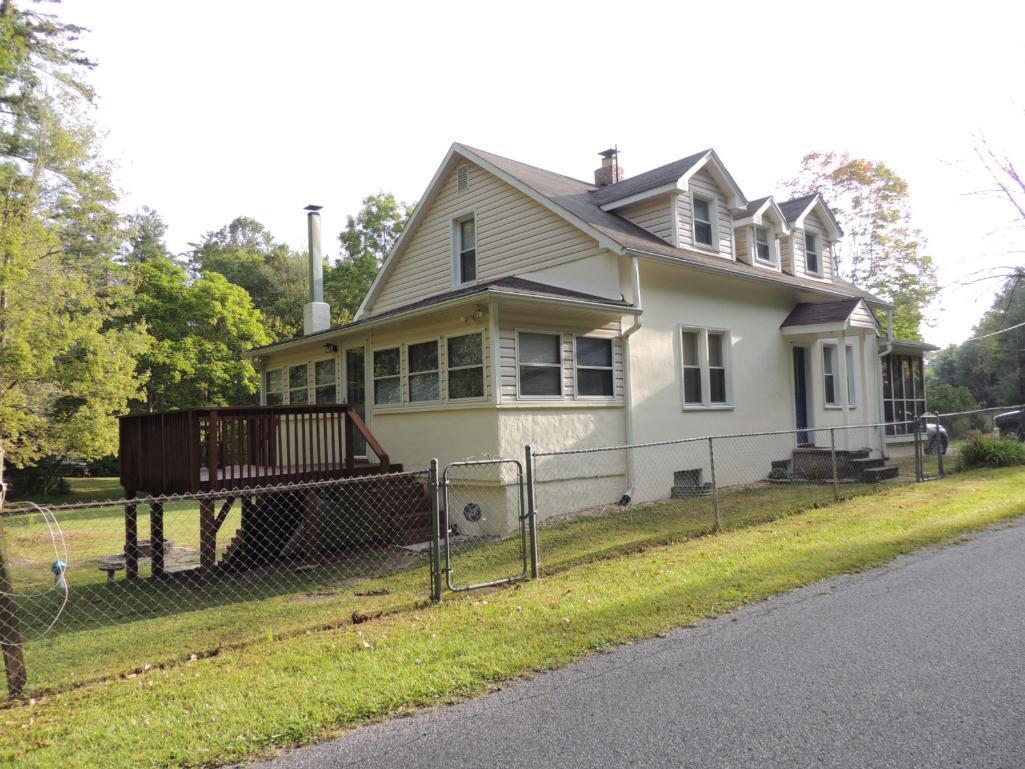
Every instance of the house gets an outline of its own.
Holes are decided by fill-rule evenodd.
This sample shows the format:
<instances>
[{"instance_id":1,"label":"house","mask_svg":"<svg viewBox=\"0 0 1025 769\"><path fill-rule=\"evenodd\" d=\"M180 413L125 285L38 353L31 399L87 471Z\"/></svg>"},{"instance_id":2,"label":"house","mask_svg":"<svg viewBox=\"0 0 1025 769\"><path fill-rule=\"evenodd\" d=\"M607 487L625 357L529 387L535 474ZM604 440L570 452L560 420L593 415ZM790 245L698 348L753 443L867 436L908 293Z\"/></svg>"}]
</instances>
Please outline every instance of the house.
<instances>
[{"instance_id":1,"label":"house","mask_svg":"<svg viewBox=\"0 0 1025 769\"><path fill-rule=\"evenodd\" d=\"M122 482L128 495L215 492L200 500L201 570L246 568L284 552L266 537L270 526L303 557L324 552L320 519L332 513L309 491L260 502L236 489L377 474L351 501L366 531L401 531L404 538L423 538L430 527L429 505L415 476L387 474L476 456L522 458L526 444L547 451L641 444L718 434L772 432L716 468L720 486L764 480L776 462L829 462L832 426L837 450L886 457L889 444L911 438L902 422L926 411L922 357L929 345L892 339L892 308L887 302L840 278L834 267L842 228L819 194L786 201L748 199L714 150L706 150L633 177L624 174L616 151L605 151L592 184L459 144L451 146L351 323L332 328L323 295L318 206L308 207L310 288L302 335L247 353L261 374L260 406L127 416L121 420ZM698 480L711 466L704 446L693 443L661 451L658 461L638 461L638 451L592 453L537 474L540 515L572 513L594 505L665 498L678 476ZM519 491L513 472L496 472L457 482L474 515L458 522L464 533L502 534L516 529ZM219 564L218 531L236 497L242 508L242 525ZM129 574L135 572L136 504L126 505L126 554ZM151 500L151 540L163 541L162 505ZM162 554L154 549L154 574L162 570ZM218 514L212 500L218 493L226 498ZM887 429L859 426L894 421Z\"/></svg>"},{"instance_id":2,"label":"house","mask_svg":"<svg viewBox=\"0 0 1025 769\"><path fill-rule=\"evenodd\" d=\"M842 228L819 194L791 200L748 199L714 150L705 150L636 176L625 175L615 151L605 151L593 184L460 144L451 146L351 324L330 328L315 274L304 335L250 352L262 375L261 405L348 403L395 461L409 468L481 455L521 457L525 443L549 450L649 442L709 434L788 430L901 420L926 410L921 345L892 340L890 304L836 275L835 256ZM627 466L610 466L580 482L580 504L665 496L666 480ZM838 431L837 446L883 454L903 429ZM799 443L828 447L829 432L797 433ZM766 476L769 456L764 466L732 471L737 481ZM511 515L496 511L485 519L499 530L512 527ZM793 448L793 435L780 438L782 452ZM312 247L314 273L319 270L319 246ZM311 232L320 227L315 209L310 212Z\"/></svg>"}]
</instances>

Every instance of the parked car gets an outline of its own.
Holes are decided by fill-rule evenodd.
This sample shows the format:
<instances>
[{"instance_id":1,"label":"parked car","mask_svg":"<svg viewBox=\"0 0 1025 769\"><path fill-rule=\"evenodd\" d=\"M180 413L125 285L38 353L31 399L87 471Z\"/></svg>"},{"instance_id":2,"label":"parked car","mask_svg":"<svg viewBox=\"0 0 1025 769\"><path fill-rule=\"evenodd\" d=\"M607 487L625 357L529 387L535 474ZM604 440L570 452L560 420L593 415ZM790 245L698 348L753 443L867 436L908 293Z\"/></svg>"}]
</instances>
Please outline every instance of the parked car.
<instances>
[{"instance_id":1,"label":"parked car","mask_svg":"<svg viewBox=\"0 0 1025 769\"><path fill-rule=\"evenodd\" d=\"M1017 410L997 415L994 419L994 425L998 429L1001 436L1016 439L1020 441L1025 441L1025 410Z\"/></svg>"},{"instance_id":2,"label":"parked car","mask_svg":"<svg viewBox=\"0 0 1025 769\"><path fill-rule=\"evenodd\" d=\"M945 428L941 424L926 422L926 453L933 454L946 454L949 444L949 437Z\"/></svg>"}]
</instances>

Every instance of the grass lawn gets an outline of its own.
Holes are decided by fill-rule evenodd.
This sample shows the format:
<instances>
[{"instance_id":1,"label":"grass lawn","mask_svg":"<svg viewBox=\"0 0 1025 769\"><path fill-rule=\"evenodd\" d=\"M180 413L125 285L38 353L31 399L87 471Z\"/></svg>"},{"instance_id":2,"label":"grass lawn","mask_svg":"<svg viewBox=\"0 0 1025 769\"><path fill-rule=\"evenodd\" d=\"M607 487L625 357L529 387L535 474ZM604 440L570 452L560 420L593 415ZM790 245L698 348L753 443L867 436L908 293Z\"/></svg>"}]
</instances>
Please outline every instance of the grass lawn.
<instances>
[{"instance_id":1,"label":"grass lawn","mask_svg":"<svg viewBox=\"0 0 1025 769\"><path fill-rule=\"evenodd\" d=\"M22 502L30 501L40 505L56 505L113 500L123 498L125 492L120 484L120 479L115 477L76 477L66 479L70 486L70 493L61 495L38 496L25 499L12 499L8 501L13 505Z\"/></svg>"},{"instance_id":2,"label":"grass lawn","mask_svg":"<svg viewBox=\"0 0 1025 769\"><path fill-rule=\"evenodd\" d=\"M966 472L931 484L886 487L877 493L751 526L727 516L734 528L714 536L686 538L708 528L651 524L659 507L642 524L629 513L569 522L544 532L552 576L488 594L448 596L442 605L397 612L369 622L284 638L266 638L210 657L140 673L130 678L93 683L0 711L0 764L28 767L150 767L218 765L331 734L350 725L425 705L477 694L494 684L565 664L586 653L646 637L836 574L870 568L905 552L1023 514L1023 469ZM589 553L587 533L601 540ZM570 542L560 560L558 537ZM462 557L484 559L485 548ZM494 547L497 559L509 543ZM745 523L757 523L760 511Z\"/></svg>"}]
</instances>

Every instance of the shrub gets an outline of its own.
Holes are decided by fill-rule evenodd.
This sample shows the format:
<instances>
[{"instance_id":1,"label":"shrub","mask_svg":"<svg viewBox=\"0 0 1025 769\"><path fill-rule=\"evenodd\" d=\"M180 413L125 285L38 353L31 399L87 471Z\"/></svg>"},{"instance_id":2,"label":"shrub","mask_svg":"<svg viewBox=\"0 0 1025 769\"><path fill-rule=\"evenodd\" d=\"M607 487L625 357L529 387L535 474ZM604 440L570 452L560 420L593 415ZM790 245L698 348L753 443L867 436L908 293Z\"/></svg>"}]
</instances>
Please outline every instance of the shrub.
<instances>
[{"instance_id":1,"label":"shrub","mask_svg":"<svg viewBox=\"0 0 1025 769\"><path fill-rule=\"evenodd\" d=\"M59 457L46 457L39 460L36 464L22 468L8 468L5 478L11 482L12 497L23 498L35 496L43 496L62 495L70 493L70 485L64 477L70 473L71 465L65 460Z\"/></svg>"},{"instance_id":2,"label":"shrub","mask_svg":"<svg viewBox=\"0 0 1025 769\"><path fill-rule=\"evenodd\" d=\"M1019 465L1025 465L1025 444L1011 439L978 434L970 435L958 458L958 466L962 468L985 467L1003 467Z\"/></svg>"},{"instance_id":3,"label":"shrub","mask_svg":"<svg viewBox=\"0 0 1025 769\"><path fill-rule=\"evenodd\" d=\"M93 477L115 477L120 475L120 467L118 457L114 455L110 455L93 461L88 464L88 474Z\"/></svg>"}]
</instances>

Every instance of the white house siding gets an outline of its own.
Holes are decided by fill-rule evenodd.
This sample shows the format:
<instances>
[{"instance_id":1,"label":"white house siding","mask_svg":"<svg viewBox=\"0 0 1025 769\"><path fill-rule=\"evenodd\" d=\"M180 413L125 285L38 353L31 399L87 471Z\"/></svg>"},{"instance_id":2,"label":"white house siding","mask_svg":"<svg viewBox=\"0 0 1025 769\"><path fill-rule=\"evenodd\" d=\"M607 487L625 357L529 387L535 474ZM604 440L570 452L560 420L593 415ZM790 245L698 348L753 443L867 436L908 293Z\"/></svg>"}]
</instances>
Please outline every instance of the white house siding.
<instances>
[{"instance_id":1,"label":"white house siding","mask_svg":"<svg viewBox=\"0 0 1025 769\"><path fill-rule=\"evenodd\" d=\"M517 276L545 284L569 289L605 298L618 300L622 297L621 279L618 256L608 251L603 251L597 255L521 273Z\"/></svg>"},{"instance_id":2,"label":"white house siding","mask_svg":"<svg viewBox=\"0 0 1025 769\"><path fill-rule=\"evenodd\" d=\"M653 234L671 244L674 242L675 230L676 225L673 218L671 195L666 194L615 210L616 215L623 217L647 230Z\"/></svg>"},{"instance_id":3,"label":"white house siding","mask_svg":"<svg viewBox=\"0 0 1025 769\"><path fill-rule=\"evenodd\" d=\"M453 288L453 220L463 215L476 211L478 281L485 281L508 275L516 275L544 266L550 266L598 254L600 250L597 242L563 219L475 164L469 163L469 188L461 192L457 189L455 168L443 182L437 196L420 218L419 226L397 255L398 261L391 267L368 314L377 314Z\"/></svg>"},{"instance_id":4,"label":"white house siding","mask_svg":"<svg viewBox=\"0 0 1025 769\"><path fill-rule=\"evenodd\" d=\"M805 241L805 232L811 232L817 236L822 267L822 278L831 279L833 275L833 259L832 250L827 240L826 229L816 211L812 211L805 219L803 229L794 230L793 240L795 251L795 263L799 274L811 277L820 277L808 273L806 260Z\"/></svg>"},{"instance_id":5,"label":"white house siding","mask_svg":"<svg viewBox=\"0 0 1025 769\"><path fill-rule=\"evenodd\" d=\"M751 229L751 225L745 225L734 229L734 246L737 260L748 264L752 264L752 246L750 237Z\"/></svg>"},{"instance_id":6,"label":"white house siding","mask_svg":"<svg viewBox=\"0 0 1025 769\"><path fill-rule=\"evenodd\" d=\"M678 194L679 246L686 248L694 248L708 252L705 246L695 246L693 236L693 226L691 192L700 196L716 200L716 210L719 253L726 258L733 258L733 227L731 213L725 196L710 173L703 169L690 178L689 192Z\"/></svg>"},{"instance_id":7,"label":"white house siding","mask_svg":"<svg viewBox=\"0 0 1025 769\"><path fill-rule=\"evenodd\" d=\"M791 275L795 274L795 241L797 237L796 230L789 235L782 236L779 241L781 268L783 272Z\"/></svg>"},{"instance_id":8,"label":"white house siding","mask_svg":"<svg viewBox=\"0 0 1025 769\"><path fill-rule=\"evenodd\" d=\"M853 326L862 328L875 329L876 325L874 317L866 305L862 302L857 305L855 309L851 314L850 323Z\"/></svg>"}]
</instances>

